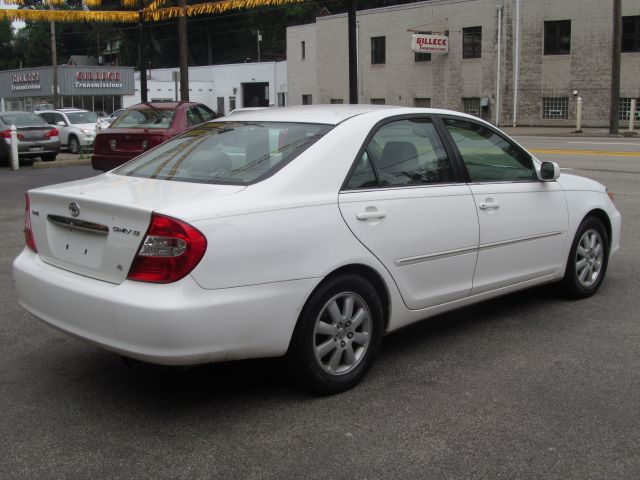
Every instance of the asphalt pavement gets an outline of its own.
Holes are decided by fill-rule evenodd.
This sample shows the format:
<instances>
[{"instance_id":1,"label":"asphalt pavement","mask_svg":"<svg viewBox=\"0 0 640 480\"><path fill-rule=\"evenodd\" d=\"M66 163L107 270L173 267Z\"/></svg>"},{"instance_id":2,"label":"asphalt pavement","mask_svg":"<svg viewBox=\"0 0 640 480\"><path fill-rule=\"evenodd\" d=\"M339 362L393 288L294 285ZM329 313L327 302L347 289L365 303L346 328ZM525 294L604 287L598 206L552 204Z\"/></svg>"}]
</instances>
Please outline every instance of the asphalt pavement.
<instances>
[{"instance_id":1,"label":"asphalt pavement","mask_svg":"<svg viewBox=\"0 0 640 480\"><path fill-rule=\"evenodd\" d=\"M631 479L640 478L640 180L639 140L604 138L596 145L571 144L575 139L522 136L517 139L533 150L556 151L535 154L541 159L559 161L564 174L575 173L607 183L623 216L622 248L610 262L606 280L597 296L577 302L561 298L553 285L514 294L433 318L386 337L376 364L361 385L346 393L330 397L315 397L291 385L277 359L202 366L181 372L148 365L124 366L119 357L52 330L18 307L9 266L23 246L24 191L28 188L96 175L90 167L0 169L0 227L3 241L0 247L0 393L0 478L121 479L209 478L234 479L308 478L313 479ZM627 151L629 156L602 156L568 151Z\"/></svg>"}]
</instances>

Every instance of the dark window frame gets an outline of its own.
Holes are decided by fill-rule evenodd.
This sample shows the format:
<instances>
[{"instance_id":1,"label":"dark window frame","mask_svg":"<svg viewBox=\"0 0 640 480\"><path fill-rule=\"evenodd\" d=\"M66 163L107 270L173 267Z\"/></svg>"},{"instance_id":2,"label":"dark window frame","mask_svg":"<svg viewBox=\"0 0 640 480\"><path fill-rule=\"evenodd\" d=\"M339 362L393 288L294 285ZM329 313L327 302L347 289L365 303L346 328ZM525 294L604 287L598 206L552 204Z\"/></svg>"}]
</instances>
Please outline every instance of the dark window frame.
<instances>
[{"instance_id":1,"label":"dark window frame","mask_svg":"<svg viewBox=\"0 0 640 480\"><path fill-rule=\"evenodd\" d=\"M467 27L462 29L463 43L462 41L463 59L481 58L482 52L482 26L475 26L473 27Z\"/></svg>"},{"instance_id":2,"label":"dark window frame","mask_svg":"<svg viewBox=\"0 0 640 480\"><path fill-rule=\"evenodd\" d=\"M553 20L553 21L544 21L543 55L570 55L571 51L571 20ZM568 37L568 46L563 44Z\"/></svg>"},{"instance_id":3,"label":"dark window frame","mask_svg":"<svg viewBox=\"0 0 640 480\"><path fill-rule=\"evenodd\" d=\"M640 52L640 15L636 16L626 16L622 17L622 37L621 52L625 53L634 52Z\"/></svg>"},{"instance_id":4,"label":"dark window frame","mask_svg":"<svg viewBox=\"0 0 640 480\"><path fill-rule=\"evenodd\" d=\"M381 65L386 64L386 36L377 36L375 37L371 37L371 65Z\"/></svg>"},{"instance_id":5,"label":"dark window frame","mask_svg":"<svg viewBox=\"0 0 640 480\"><path fill-rule=\"evenodd\" d=\"M432 60L432 56L431 53L425 52L414 52L414 63L430 62Z\"/></svg>"}]
</instances>

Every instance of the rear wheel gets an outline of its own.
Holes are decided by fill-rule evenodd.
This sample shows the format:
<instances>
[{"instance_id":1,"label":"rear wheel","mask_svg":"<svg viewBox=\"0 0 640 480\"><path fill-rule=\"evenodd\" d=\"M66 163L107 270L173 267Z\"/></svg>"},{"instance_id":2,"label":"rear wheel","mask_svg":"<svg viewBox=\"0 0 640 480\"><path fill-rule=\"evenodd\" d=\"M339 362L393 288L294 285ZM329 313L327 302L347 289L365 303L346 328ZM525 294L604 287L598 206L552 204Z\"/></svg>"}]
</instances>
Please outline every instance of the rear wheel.
<instances>
[{"instance_id":1,"label":"rear wheel","mask_svg":"<svg viewBox=\"0 0 640 480\"><path fill-rule=\"evenodd\" d=\"M78 138L75 136L71 135L69 138L69 149L71 153L76 154L80 153L80 144Z\"/></svg>"},{"instance_id":2,"label":"rear wheel","mask_svg":"<svg viewBox=\"0 0 640 480\"><path fill-rule=\"evenodd\" d=\"M42 161L47 162L55 161L57 154L53 153L55 154L50 154L42 155L41 157Z\"/></svg>"},{"instance_id":3,"label":"rear wheel","mask_svg":"<svg viewBox=\"0 0 640 480\"><path fill-rule=\"evenodd\" d=\"M309 299L302 312L294 334L288 356L289 366L300 383L309 389L318 393L327 394L337 393L351 388L361 381L371 366L381 344L383 325L383 312L382 305L374 287L361 277L354 275L342 275L330 279L316 290Z\"/></svg>"},{"instance_id":4,"label":"rear wheel","mask_svg":"<svg viewBox=\"0 0 640 480\"><path fill-rule=\"evenodd\" d=\"M594 217L586 217L580 225L576 233L569 256L563 280L563 287L566 294L573 298L585 298L595 294L604 279L608 263L609 249L609 242L606 230L601 221Z\"/></svg>"}]
</instances>

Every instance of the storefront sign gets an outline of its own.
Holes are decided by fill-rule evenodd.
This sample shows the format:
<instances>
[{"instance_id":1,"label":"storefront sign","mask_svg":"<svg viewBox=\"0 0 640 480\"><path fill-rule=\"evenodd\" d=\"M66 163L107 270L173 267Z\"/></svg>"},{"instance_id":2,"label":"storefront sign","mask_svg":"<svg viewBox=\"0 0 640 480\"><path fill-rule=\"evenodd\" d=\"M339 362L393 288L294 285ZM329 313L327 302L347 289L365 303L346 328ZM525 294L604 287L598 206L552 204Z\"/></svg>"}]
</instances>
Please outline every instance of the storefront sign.
<instances>
[{"instance_id":1,"label":"storefront sign","mask_svg":"<svg viewBox=\"0 0 640 480\"><path fill-rule=\"evenodd\" d=\"M412 35L412 50L415 52L427 53L448 54L448 43L449 37L444 35L434 34L424 34L416 33Z\"/></svg>"},{"instance_id":2,"label":"storefront sign","mask_svg":"<svg viewBox=\"0 0 640 480\"><path fill-rule=\"evenodd\" d=\"M40 74L36 72L28 72L22 73L16 73L11 75L11 91L36 90L41 89Z\"/></svg>"},{"instance_id":3,"label":"storefront sign","mask_svg":"<svg viewBox=\"0 0 640 480\"><path fill-rule=\"evenodd\" d=\"M121 75L120 71L113 71L110 70L106 71L78 71L76 74L76 78L74 84L75 88L122 88Z\"/></svg>"}]
</instances>

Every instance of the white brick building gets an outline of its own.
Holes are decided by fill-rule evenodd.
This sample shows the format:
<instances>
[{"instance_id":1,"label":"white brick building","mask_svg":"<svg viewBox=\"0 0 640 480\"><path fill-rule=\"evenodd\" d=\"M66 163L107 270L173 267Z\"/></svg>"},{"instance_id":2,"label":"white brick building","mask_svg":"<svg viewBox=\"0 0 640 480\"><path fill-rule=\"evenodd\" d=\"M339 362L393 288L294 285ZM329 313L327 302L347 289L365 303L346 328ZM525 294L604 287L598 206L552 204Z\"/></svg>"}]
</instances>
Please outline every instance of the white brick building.
<instances>
[{"instance_id":1,"label":"white brick building","mask_svg":"<svg viewBox=\"0 0 640 480\"><path fill-rule=\"evenodd\" d=\"M501 125L512 125L515 113L518 125L574 125L577 96L583 98L583 126L603 126L608 124L611 77L612 22L612 4L601 0L434 0L358 12L358 90L360 103L378 103L441 107L473 113L495 123L497 117ZM348 35L346 14L317 18L316 23L287 28L288 104L348 102ZM631 98L640 98L640 0L622 0L623 38L621 97L622 116L627 115ZM449 51L446 55L432 54L430 59L416 57L410 47L412 32L443 32L449 36ZM516 65L516 3L520 7L519 44L519 60ZM500 79L498 83L498 21L501 12ZM517 71L519 76L517 84L513 81ZM517 102L514 108L514 95L517 91ZM499 98L500 112L495 110Z\"/></svg>"}]
</instances>

